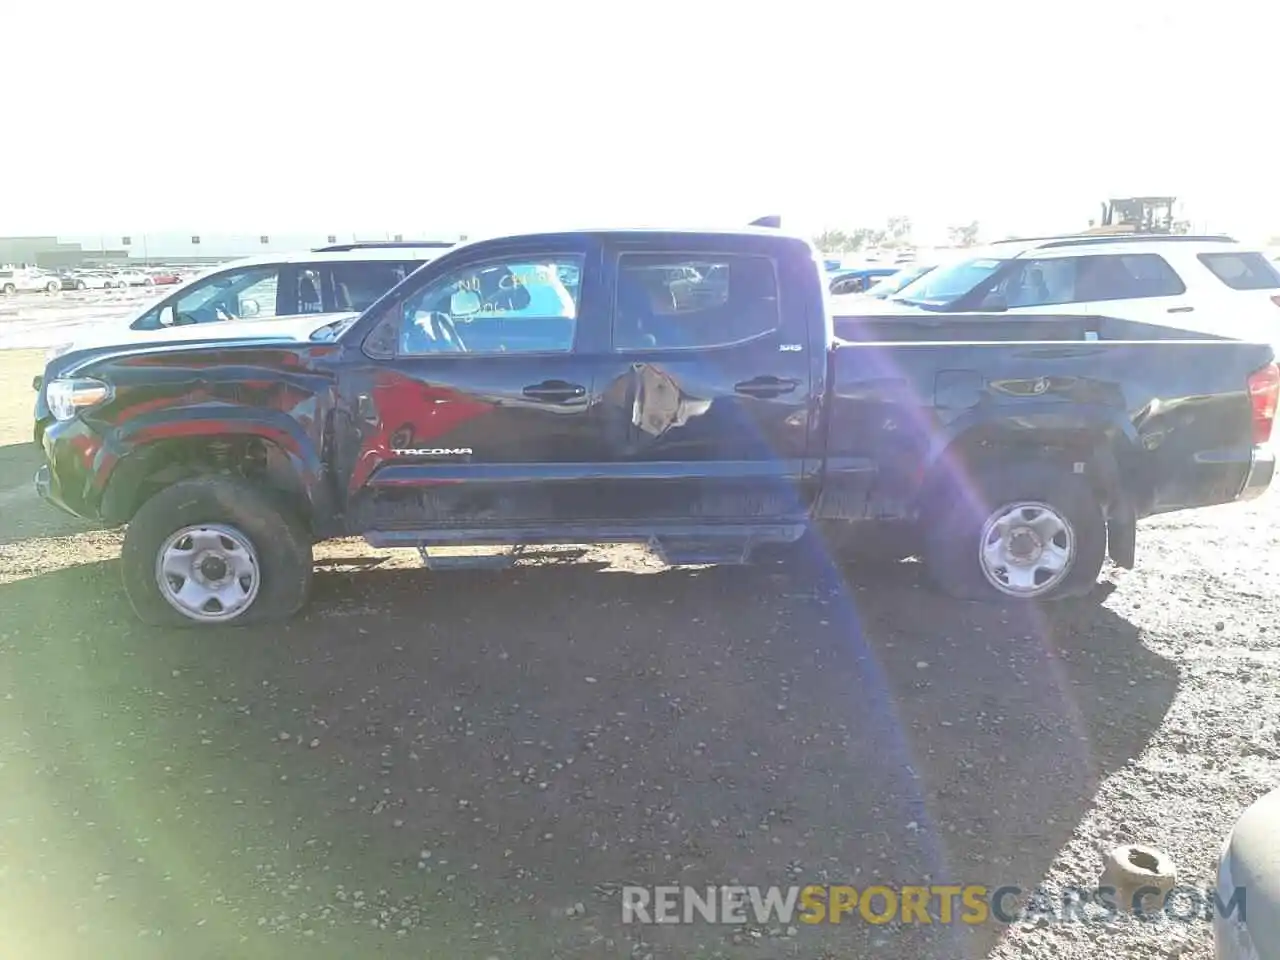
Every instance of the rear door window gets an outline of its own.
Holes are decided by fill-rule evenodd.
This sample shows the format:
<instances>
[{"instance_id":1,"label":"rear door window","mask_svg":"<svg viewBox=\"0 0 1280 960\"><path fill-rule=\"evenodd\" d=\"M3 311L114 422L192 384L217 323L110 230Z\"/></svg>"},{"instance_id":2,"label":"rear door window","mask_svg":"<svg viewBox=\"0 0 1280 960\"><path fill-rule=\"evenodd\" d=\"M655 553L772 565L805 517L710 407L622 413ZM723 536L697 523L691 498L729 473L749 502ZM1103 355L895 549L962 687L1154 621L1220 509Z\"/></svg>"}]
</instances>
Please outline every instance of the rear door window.
<instances>
[{"instance_id":1,"label":"rear door window","mask_svg":"<svg viewBox=\"0 0 1280 960\"><path fill-rule=\"evenodd\" d=\"M425 261L399 262L377 261L331 263L325 267L330 284L332 309L336 311L363 311L420 266Z\"/></svg>"},{"instance_id":2,"label":"rear door window","mask_svg":"<svg viewBox=\"0 0 1280 960\"><path fill-rule=\"evenodd\" d=\"M1176 296L1186 293L1186 286L1171 265L1159 254L1133 254L1088 256L1079 258L1077 281L1079 299L1084 302Z\"/></svg>"},{"instance_id":3,"label":"rear door window","mask_svg":"<svg viewBox=\"0 0 1280 960\"><path fill-rule=\"evenodd\" d=\"M1231 251L1227 252L1198 254L1198 259L1224 284L1234 290L1263 290L1280 289L1280 274L1262 253Z\"/></svg>"},{"instance_id":4,"label":"rear door window","mask_svg":"<svg viewBox=\"0 0 1280 960\"><path fill-rule=\"evenodd\" d=\"M694 349L727 346L753 340L777 331L781 327L776 266L770 258L742 255L687 256L663 254L624 254L619 258L613 333L615 350Z\"/></svg>"}]
</instances>

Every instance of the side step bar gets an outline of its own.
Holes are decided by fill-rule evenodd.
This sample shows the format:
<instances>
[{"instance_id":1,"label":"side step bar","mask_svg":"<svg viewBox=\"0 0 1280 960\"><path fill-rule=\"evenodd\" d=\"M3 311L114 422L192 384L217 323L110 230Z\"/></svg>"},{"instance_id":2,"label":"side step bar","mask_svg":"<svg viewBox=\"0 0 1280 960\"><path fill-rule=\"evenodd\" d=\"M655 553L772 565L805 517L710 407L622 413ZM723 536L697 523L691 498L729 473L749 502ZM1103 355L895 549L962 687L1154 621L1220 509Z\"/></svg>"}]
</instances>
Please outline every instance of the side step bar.
<instances>
[{"instance_id":1,"label":"side step bar","mask_svg":"<svg viewBox=\"0 0 1280 960\"><path fill-rule=\"evenodd\" d=\"M516 528L435 528L427 530L372 530L365 535L365 540L374 548L416 548L425 566L431 569L451 569L468 568L503 569L519 561L525 546L535 545L642 542L667 565L740 564L747 562L758 545L795 542L805 533L804 523L767 524L676 525L644 529L628 524L570 524ZM516 547L511 553L439 556L431 554L431 547L477 546Z\"/></svg>"}]
</instances>

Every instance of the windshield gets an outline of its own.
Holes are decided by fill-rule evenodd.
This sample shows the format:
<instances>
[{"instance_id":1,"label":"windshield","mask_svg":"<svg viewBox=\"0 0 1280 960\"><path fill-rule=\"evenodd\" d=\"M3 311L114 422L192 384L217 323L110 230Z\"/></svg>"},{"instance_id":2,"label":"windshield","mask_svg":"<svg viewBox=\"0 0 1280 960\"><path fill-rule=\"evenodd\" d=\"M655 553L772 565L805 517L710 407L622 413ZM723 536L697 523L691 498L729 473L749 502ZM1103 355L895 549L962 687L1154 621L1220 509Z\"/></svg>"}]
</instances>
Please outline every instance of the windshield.
<instances>
[{"instance_id":1,"label":"windshield","mask_svg":"<svg viewBox=\"0 0 1280 960\"><path fill-rule=\"evenodd\" d=\"M932 270L904 287L895 299L909 303L941 304L953 301L973 290L976 286L989 278L1008 261L991 258L976 258Z\"/></svg>"},{"instance_id":2,"label":"windshield","mask_svg":"<svg viewBox=\"0 0 1280 960\"><path fill-rule=\"evenodd\" d=\"M909 267L882 279L870 287L867 291L868 296L883 299L899 292L933 269L933 267L926 265Z\"/></svg>"}]
</instances>

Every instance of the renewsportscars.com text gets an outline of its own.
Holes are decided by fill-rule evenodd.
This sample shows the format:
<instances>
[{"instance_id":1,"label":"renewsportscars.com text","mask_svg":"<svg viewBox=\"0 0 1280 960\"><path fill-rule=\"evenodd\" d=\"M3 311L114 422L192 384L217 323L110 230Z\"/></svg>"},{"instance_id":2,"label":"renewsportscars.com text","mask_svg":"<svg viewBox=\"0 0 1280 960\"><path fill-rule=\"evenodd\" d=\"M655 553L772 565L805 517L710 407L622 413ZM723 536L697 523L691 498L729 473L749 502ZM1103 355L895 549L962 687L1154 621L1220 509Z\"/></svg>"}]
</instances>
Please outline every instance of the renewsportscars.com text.
<instances>
[{"instance_id":1,"label":"renewsportscars.com text","mask_svg":"<svg viewBox=\"0 0 1280 960\"><path fill-rule=\"evenodd\" d=\"M643 924L740 923L774 924L862 922L872 924L981 924L992 922L1006 924L1042 919L1057 922L1098 922L1123 914L1188 922L1204 922L1216 916L1245 918L1245 888L1237 887L1225 904L1218 890L1180 886L1163 895L1154 887L1142 887L1130 895L1120 895L1113 887L1073 887L1051 893L1008 885L993 888L982 884L932 885L872 885L859 888L851 885L759 886L623 886L622 891L622 922Z\"/></svg>"}]
</instances>

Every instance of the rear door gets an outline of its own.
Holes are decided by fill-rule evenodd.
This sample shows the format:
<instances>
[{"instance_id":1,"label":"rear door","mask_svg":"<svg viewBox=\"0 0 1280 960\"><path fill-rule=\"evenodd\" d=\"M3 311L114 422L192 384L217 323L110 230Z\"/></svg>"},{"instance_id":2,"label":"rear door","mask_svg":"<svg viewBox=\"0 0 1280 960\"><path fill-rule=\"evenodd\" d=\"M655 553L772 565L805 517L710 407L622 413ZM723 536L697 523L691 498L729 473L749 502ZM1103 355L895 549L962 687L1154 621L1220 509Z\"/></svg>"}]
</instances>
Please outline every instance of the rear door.
<instances>
[{"instance_id":1,"label":"rear door","mask_svg":"<svg viewBox=\"0 0 1280 960\"><path fill-rule=\"evenodd\" d=\"M600 281L594 242L580 237L531 239L454 263L386 303L384 315L364 341L363 352L370 359L350 382L358 393L346 402L356 412L357 447L340 458L350 463L356 529L388 532L422 530L460 536L497 527L537 526L574 517L583 480L591 477L587 414L593 386L591 365L574 350L592 326L578 308L601 299L589 293Z\"/></svg>"},{"instance_id":2,"label":"rear door","mask_svg":"<svg viewBox=\"0 0 1280 960\"><path fill-rule=\"evenodd\" d=\"M590 509L598 517L623 521L684 520L699 522L758 520L802 515L807 507L801 485L806 469L811 391L811 348L804 302L786 303L783 292L814 279L787 275L800 267L762 252L727 249L660 249L638 241L607 246L604 255L612 285L610 339L596 362L596 398L592 430L600 480L592 487Z\"/></svg>"},{"instance_id":3,"label":"rear door","mask_svg":"<svg viewBox=\"0 0 1280 960\"><path fill-rule=\"evenodd\" d=\"M1185 283L1171 264L1161 255L1154 253L1122 253L1078 257L1077 285L1080 295L1089 303L1090 313L1175 327L1193 321L1196 308Z\"/></svg>"}]
</instances>

